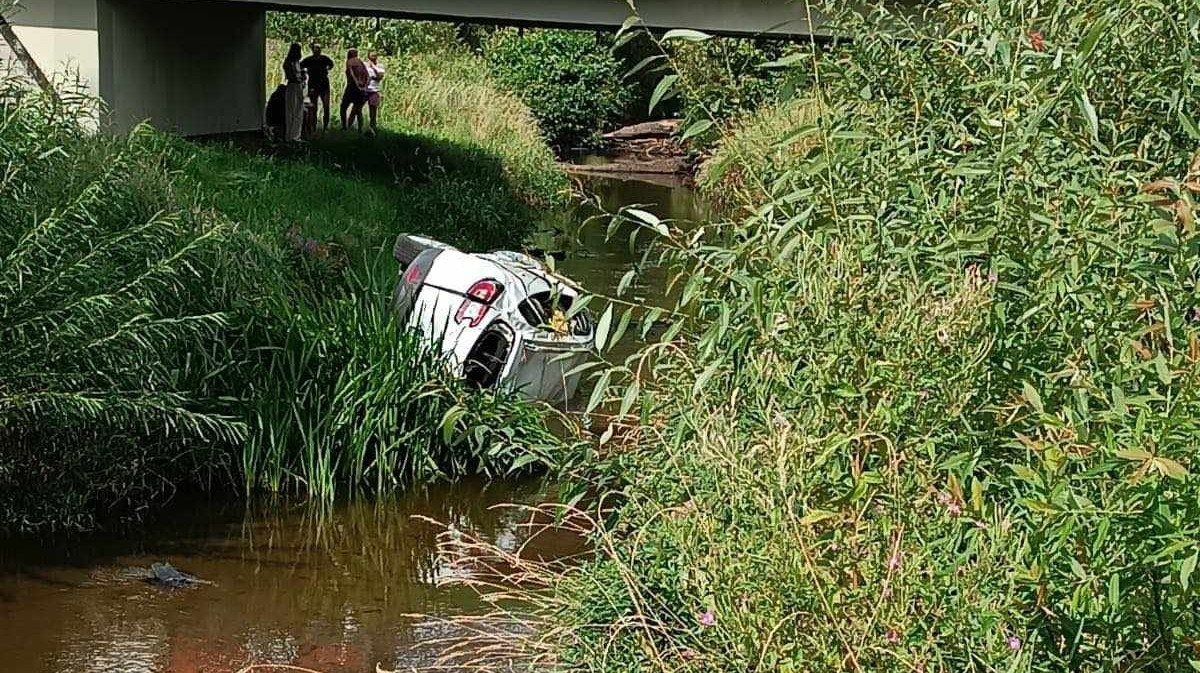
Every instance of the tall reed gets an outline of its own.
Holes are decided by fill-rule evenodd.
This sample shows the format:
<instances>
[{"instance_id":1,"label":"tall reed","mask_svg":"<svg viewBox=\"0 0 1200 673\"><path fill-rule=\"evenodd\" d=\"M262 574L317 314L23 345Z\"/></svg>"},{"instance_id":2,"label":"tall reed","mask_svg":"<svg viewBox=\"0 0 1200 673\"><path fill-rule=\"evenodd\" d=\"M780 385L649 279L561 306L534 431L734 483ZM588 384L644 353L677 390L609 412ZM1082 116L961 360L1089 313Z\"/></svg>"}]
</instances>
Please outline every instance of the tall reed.
<instances>
[{"instance_id":1,"label":"tall reed","mask_svg":"<svg viewBox=\"0 0 1200 673\"><path fill-rule=\"evenodd\" d=\"M622 481L615 510L594 518L596 559L568 569L526 565L528 593L492 585L497 620L527 626L498 650L493 658L470 661L484 671L531 663L571 671L1179 671L1200 667L1194 635L1200 627L1200 492L1194 439L1200 435L1200 247L1195 224L1200 193L1200 131L1192 102L1200 98L1194 49L1200 38L1195 8L1132 0L1095 4L1001 0L940 3L919 14L814 5L848 41L818 46L787 62L809 79L819 114L771 139L776 151L733 159L751 200L729 219L686 229L633 210L625 215L664 243L681 297L663 338L601 376L624 425L636 424L610 462ZM474 546L471 556L494 560L504 553ZM465 547L448 538L452 558ZM692 32L661 39L704 39ZM724 147L746 146L734 135Z\"/></svg>"},{"instance_id":2,"label":"tall reed","mask_svg":"<svg viewBox=\"0 0 1200 673\"><path fill-rule=\"evenodd\" d=\"M416 333L406 330L390 313L390 284L399 276L384 263L372 261L350 275L347 292L315 303L288 302L274 311L287 319L267 331L255 350L259 360L252 382L251 434L241 453L247 490L262 487L274 492L297 490L326 500L344 491L385 493L408 485L475 473L499 477L515 467L560 459L558 439L545 428L543 412L504 393L471 391L454 379Z\"/></svg>"},{"instance_id":3,"label":"tall reed","mask_svg":"<svg viewBox=\"0 0 1200 673\"><path fill-rule=\"evenodd\" d=\"M27 527L87 524L92 512L92 496L133 502L170 488L170 482L153 474L172 462L204 473L221 467L205 447L240 440L245 426L223 404L205 393L194 351L201 352L220 339L231 319L223 306L193 288L211 283L220 264L218 249L237 246L237 229L215 214L188 210L174 202L172 185L159 168L162 152L149 129L137 128L126 138L87 137L78 126L72 108L11 78L0 83L0 159L5 167L0 192L0 372L0 511L2 522Z\"/></svg>"}]
</instances>

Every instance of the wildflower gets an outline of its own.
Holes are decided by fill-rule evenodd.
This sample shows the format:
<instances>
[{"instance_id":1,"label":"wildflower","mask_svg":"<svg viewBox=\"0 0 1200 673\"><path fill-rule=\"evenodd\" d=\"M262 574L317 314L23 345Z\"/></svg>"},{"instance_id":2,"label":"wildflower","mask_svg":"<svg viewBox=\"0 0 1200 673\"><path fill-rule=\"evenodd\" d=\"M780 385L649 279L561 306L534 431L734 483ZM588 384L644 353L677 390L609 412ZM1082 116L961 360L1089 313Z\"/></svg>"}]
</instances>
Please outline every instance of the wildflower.
<instances>
[{"instance_id":1,"label":"wildflower","mask_svg":"<svg viewBox=\"0 0 1200 673\"><path fill-rule=\"evenodd\" d=\"M900 567L901 563L901 559L899 551L895 551L891 556L888 562L888 566L889 570L896 570Z\"/></svg>"},{"instance_id":2,"label":"wildflower","mask_svg":"<svg viewBox=\"0 0 1200 673\"><path fill-rule=\"evenodd\" d=\"M952 499L949 493L943 491L938 493L937 499L938 503L944 506L949 504Z\"/></svg>"},{"instance_id":3,"label":"wildflower","mask_svg":"<svg viewBox=\"0 0 1200 673\"><path fill-rule=\"evenodd\" d=\"M1022 641L1015 635L1010 635L1006 637L1006 642L1010 650L1014 652L1020 650L1022 645Z\"/></svg>"},{"instance_id":4,"label":"wildflower","mask_svg":"<svg viewBox=\"0 0 1200 673\"><path fill-rule=\"evenodd\" d=\"M887 632L887 639L889 643L895 644L899 643L900 639L900 635L898 631L894 628L889 628Z\"/></svg>"},{"instance_id":5,"label":"wildflower","mask_svg":"<svg viewBox=\"0 0 1200 673\"><path fill-rule=\"evenodd\" d=\"M1029 32L1029 38L1031 47L1038 52L1043 52L1045 49L1045 41L1043 33L1039 31L1034 30Z\"/></svg>"},{"instance_id":6,"label":"wildflower","mask_svg":"<svg viewBox=\"0 0 1200 673\"><path fill-rule=\"evenodd\" d=\"M716 620L714 612L710 609L708 609L699 616L699 620L702 626L710 626L714 625Z\"/></svg>"},{"instance_id":7,"label":"wildflower","mask_svg":"<svg viewBox=\"0 0 1200 673\"><path fill-rule=\"evenodd\" d=\"M957 516L961 514L961 506L956 502L952 502L947 506L947 511L953 516Z\"/></svg>"}]
</instances>

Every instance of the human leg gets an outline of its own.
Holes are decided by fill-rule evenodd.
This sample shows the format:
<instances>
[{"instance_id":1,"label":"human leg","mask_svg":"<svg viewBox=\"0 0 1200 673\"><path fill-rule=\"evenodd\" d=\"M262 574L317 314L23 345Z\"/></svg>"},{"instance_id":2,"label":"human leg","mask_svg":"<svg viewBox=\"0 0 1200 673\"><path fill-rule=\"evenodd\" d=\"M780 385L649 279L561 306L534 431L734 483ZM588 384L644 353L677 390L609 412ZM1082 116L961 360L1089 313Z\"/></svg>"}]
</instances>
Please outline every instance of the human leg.
<instances>
[{"instance_id":1,"label":"human leg","mask_svg":"<svg viewBox=\"0 0 1200 673\"><path fill-rule=\"evenodd\" d=\"M330 100L331 98L329 89L327 88L321 93L320 100L323 106L322 108L323 112L323 129L327 130L329 125L330 117Z\"/></svg>"},{"instance_id":2,"label":"human leg","mask_svg":"<svg viewBox=\"0 0 1200 673\"><path fill-rule=\"evenodd\" d=\"M370 126L371 132L377 132L377 124L378 112L381 101L380 94L376 92L373 92L368 95L368 99Z\"/></svg>"},{"instance_id":3,"label":"human leg","mask_svg":"<svg viewBox=\"0 0 1200 673\"><path fill-rule=\"evenodd\" d=\"M353 103L351 91L348 87L344 92L341 100L340 109L340 115L342 130L347 130L349 124L348 113Z\"/></svg>"}]
</instances>

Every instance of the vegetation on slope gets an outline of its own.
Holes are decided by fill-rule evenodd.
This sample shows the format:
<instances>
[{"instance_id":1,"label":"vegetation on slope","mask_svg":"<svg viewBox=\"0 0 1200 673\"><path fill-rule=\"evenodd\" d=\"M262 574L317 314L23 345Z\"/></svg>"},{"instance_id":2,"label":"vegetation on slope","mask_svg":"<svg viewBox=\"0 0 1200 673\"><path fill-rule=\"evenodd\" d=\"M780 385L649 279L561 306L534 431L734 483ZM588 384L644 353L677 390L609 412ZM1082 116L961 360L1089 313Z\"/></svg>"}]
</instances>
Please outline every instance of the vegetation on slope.
<instances>
[{"instance_id":1,"label":"vegetation on slope","mask_svg":"<svg viewBox=\"0 0 1200 673\"><path fill-rule=\"evenodd\" d=\"M0 153L6 165L0 232L0 330L7 350L0 393L0 528L25 530L90 527L98 512L135 512L184 485L297 492L328 498L348 490L384 491L420 481L471 472L498 474L551 450L558 443L543 426L540 411L506 398L469 392L447 377L388 316L387 303L396 274L389 243L399 231L424 233L472 248L519 246L563 197L565 182L529 114L515 99L491 87L478 70L439 75L433 60L397 79L394 94L410 93L404 112L386 116L379 138L333 133L305 149L281 156L230 143L198 145L143 128L123 139L85 133L74 120L75 112L6 80L0 99Z\"/></svg>"},{"instance_id":2,"label":"vegetation on slope","mask_svg":"<svg viewBox=\"0 0 1200 673\"><path fill-rule=\"evenodd\" d=\"M545 625L527 639L475 637L484 668L512 657L579 671L1182 671L1200 667L1194 636L1200 628L1200 497L1195 442L1200 433L1200 243L1196 228L1200 154L1194 46L1200 38L1193 8L1130 0L1096 5L1004 1L942 3L917 26L881 10L866 16L822 6L855 41L824 47L789 62L812 81L818 114L764 143L748 135L769 131L751 120L726 141L725 175L741 174L745 203L729 220L684 229L631 210L626 216L660 235L683 292L665 340L611 371L615 406L629 412L610 466L623 482L613 510L591 518L598 556L575 568L518 562L516 579L530 588L518 617ZM512 615L511 590L494 595L498 619ZM480 546L458 547L478 558Z\"/></svg>"},{"instance_id":3,"label":"vegetation on slope","mask_svg":"<svg viewBox=\"0 0 1200 673\"><path fill-rule=\"evenodd\" d=\"M564 150L583 145L594 146L600 143L601 134L613 128L626 118L635 94L634 88L623 80L623 65L613 54L613 41L610 35L580 31L552 30L517 31L513 28L496 31L484 45L486 59L499 82L522 99L535 114L551 143Z\"/></svg>"}]
</instances>

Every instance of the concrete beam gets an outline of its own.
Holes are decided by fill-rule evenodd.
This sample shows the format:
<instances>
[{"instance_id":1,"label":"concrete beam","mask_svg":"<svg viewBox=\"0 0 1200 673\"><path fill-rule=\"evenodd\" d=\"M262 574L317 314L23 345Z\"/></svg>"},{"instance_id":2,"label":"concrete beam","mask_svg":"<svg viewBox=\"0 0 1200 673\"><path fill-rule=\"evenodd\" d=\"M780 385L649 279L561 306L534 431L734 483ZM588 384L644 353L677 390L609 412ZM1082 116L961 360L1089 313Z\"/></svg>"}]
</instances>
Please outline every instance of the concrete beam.
<instances>
[{"instance_id":1,"label":"concrete beam","mask_svg":"<svg viewBox=\"0 0 1200 673\"><path fill-rule=\"evenodd\" d=\"M243 4L253 4L274 10L313 12L523 26L540 26L585 29L616 29L633 13L628 3L622 0L228 0ZM809 18L820 35L823 19L818 15L807 12L803 0L638 0L636 8L646 25L655 28L691 28L715 34L740 35L806 36L814 33Z\"/></svg>"},{"instance_id":2,"label":"concrete beam","mask_svg":"<svg viewBox=\"0 0 1200 673\"><path fill-rule=\"evenodd\" d=\"M126 131L142 121L186 135L202 135L260 129L265 93L265 13L263 8L250 4L227 2L165 2L161 0L98 0L98 11L101 95L108 107L110 124L116 131Z\"/></svg>"}]
</instances>

